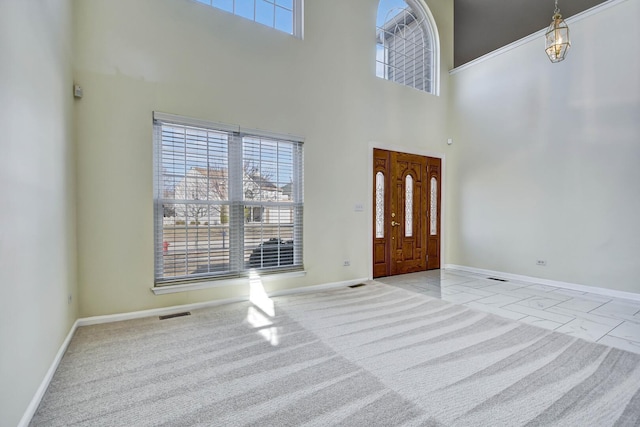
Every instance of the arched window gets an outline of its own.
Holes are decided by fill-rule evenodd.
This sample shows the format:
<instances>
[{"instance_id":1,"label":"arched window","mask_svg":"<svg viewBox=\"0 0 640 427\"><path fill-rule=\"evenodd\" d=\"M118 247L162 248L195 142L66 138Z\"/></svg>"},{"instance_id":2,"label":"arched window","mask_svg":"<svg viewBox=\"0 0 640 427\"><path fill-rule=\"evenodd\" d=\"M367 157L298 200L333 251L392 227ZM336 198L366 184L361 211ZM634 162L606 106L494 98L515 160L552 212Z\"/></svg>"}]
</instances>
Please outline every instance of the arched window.
<instances>
[{"instance_id":1,"label":"arched window","mask_svg":"<svg viewBox=\"0 0 640 427\"><path fill-rule=\"evenodd\" d=\"M429 10L422 0L380 0L378 8L377 19L376 76L433 94L438 95L438 73L439 45L436 27Z\"/></svg>"},{"instance_id":2,"label":"arched window","mask_svg":"<svg viewBox=\"0 0 640 427\"><path fill-rule=\"evenodd\" d=\"M413 178L411 175L407 175L405 179L405 210L404 214L405 218L405 237L413 237L413 192L414 188L413 183Z\"/></svg>"},{"instance_id":3,"label":"arched window","mask_svg":"<svg viewBox=\"0 0 640 427\"><path fill-rule=\"evenodd\" d=\"M384 174L381 172L377 172L376 177L376 238L384 238L384 197L385 193L384 182Z\"/></svg>"}]
</instances>

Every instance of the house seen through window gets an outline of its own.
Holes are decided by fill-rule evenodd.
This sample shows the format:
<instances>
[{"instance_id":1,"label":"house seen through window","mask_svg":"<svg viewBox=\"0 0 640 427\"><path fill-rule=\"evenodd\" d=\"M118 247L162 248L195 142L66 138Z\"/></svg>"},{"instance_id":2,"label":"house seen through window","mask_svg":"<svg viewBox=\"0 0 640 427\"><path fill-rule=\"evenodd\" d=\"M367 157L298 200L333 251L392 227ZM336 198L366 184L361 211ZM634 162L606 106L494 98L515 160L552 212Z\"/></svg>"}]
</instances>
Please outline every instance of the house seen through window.
<instances>
[{"instance_id":1,"label":"house seen through window","mask_svg":"<svg viewBox=\"0 0 640 427\"><path fill-rule=\"evenodd\" d=\"M437 35L434 24L427 7L422 0L380 0L378 8L376 27L376 76L433 94L437 94L437 64L438 56Z\"/></svg>"},{"instance_id":2,"label":"house seen through window","mask_svg":"<svg viewBox=\"0 0 640 427\"><path fill-rule=\"evenodd\" d=\"M264 271L302 269L302 211L303 205L302 142L286 136L262 135L258 132L244 132L230 126L212 124L159 113L154 113L155 163L155 282L160 284L196 278L238 277L253 269Z\"/></svg>"}]
</instances>

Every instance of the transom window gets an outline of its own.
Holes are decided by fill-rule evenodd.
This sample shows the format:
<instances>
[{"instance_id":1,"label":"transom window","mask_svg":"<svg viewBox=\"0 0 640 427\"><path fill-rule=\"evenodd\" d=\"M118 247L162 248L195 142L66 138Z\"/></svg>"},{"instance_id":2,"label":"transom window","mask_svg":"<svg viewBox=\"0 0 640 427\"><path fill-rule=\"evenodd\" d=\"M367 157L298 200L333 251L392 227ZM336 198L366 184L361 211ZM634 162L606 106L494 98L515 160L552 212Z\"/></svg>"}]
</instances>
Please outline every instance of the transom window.
<instances>
[{"instance_id":1,"label":"transom window","mask_svg":"<svg viewBox=\"0 0 640 427\"><path fill-rule=\"evenodd\" d=\"M200 121L156 112L154 116L155 164L154 172L155 261L155 284L160 285L178 281L206 278L240 277L255 269L264 272L276 272L302 269L303 154L301 141L288 136L241 130L237 127Z\"/></svg>"},{"instance_id":2,"label":"transom window","mask_svg":"<svg viewBox=\"0 0 640 427\"><path fill-rule=\"evenodd\" d=\"M233 14L267 26L302 39L302 12L303 0L194 0L200 3L206 4Z\"/></svg>"},{"instance_id":3,"label":"transom window","mask_svg":"<svg viewBox=\"0 0 640 427\"><path fill-rule=\"evenodd\" d=\"M377 21L376 76L437 95L437 77L438 73L437 64L438 55L437 48L437 34L433 20L427 7L421 0L380 0L378 8Z\"/></svg>"}]
</instances>

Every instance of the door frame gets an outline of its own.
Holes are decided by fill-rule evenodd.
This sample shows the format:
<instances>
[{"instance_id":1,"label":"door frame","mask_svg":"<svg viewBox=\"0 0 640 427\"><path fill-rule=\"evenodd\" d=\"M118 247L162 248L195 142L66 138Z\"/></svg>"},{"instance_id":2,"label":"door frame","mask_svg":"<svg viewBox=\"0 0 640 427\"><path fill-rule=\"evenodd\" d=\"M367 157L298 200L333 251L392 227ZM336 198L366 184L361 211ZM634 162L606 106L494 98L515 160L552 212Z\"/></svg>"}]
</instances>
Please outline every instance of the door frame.
<instances>
[{"instance_id":1,"label":"door frame","mask_svg":"<svg viewBox=\"0 0 640 427\"><path fill-rule=\"evenodd\" d=\"M367 159L368 163L367 170L367 192L368 190L367 203L368 208L364 210L368 215L367 223L368 225L368 230L367 234L368 238L367 246L368 254L368 279L373 280L373 209L373 195L374 183L373 176L374 164L373 153L374 149L379 149L441 159L440 194L440 213L441 217L440 230L440 269L444 269L446 256L445 251L445 231L448 230L446 217L446 199L447 195L446 186L446 157L445 153L419 149L396 145L379 143L380 142L370 142L368 148Z\"/></svg>"}]
</instances>

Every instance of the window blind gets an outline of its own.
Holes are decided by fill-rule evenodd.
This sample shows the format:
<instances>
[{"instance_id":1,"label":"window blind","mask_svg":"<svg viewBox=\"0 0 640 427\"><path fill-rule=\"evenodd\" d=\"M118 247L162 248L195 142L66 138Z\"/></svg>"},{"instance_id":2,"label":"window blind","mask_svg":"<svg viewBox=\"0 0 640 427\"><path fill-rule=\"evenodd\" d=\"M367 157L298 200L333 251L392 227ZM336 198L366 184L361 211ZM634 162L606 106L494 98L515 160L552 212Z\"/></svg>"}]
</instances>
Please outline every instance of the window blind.
<instances>
[{"instance_id":1,"label":"window blind","mask_svg":"<svg viewBox=\"0 0 640 427\"><path fill-rule=\"evenodd\" d=\"M155 281L156 285L201 279L239 277L254 269L263 272L276 272L302 269L303 253L303 146L301 138L252 130L247 132L237 127L154 112L154 181Z\"/></svg>"}]
</instances>

